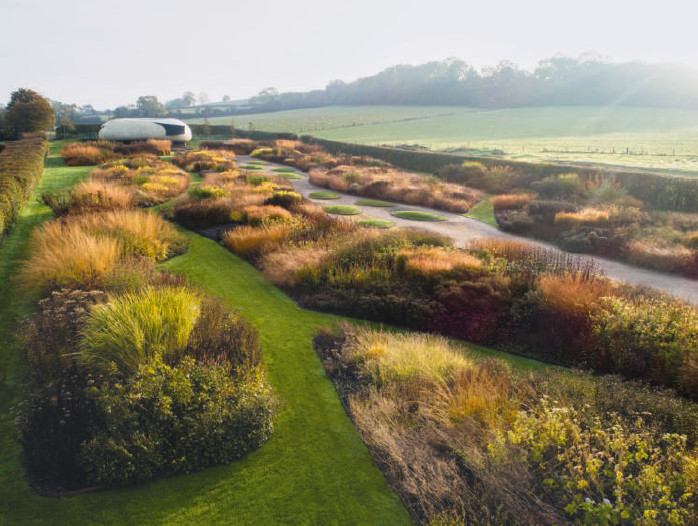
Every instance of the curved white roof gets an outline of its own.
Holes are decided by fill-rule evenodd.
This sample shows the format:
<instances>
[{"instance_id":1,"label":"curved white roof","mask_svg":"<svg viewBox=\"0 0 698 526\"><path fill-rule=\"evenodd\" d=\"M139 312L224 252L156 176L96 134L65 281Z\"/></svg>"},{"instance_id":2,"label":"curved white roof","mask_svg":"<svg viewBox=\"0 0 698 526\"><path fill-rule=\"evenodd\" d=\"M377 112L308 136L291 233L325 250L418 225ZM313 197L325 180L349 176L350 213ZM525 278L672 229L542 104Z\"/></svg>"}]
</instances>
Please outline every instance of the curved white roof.
<instances>
[{"instance_id":1,"label":"curved white roof","mask_svg":"<svg viewBox=\"0 0 698 526\"><path fill-rule=\"evenodd\" d=\"M186 142L192 139L192 132L188 125L179 119L169 118L120 118L110 120L103 124L99 132L99 138L105 140L136 140L159 139L168 139L177 142Z\"/></svg>"}]
</instances>

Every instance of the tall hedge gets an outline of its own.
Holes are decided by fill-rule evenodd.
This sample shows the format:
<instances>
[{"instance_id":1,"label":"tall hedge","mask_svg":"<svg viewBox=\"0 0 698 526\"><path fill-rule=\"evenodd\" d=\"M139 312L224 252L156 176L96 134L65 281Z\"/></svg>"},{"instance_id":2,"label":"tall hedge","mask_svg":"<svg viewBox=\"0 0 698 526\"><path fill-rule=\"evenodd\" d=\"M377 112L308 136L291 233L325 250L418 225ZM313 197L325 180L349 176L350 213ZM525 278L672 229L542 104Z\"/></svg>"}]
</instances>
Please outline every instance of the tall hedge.
<instances>
[{"instance_id":1,"label":"tall hedge","mask_svg":"<svg viewBox=\"0 0 698 526\"><path fill-rule=\"evenodd\" d=\"M6 143L4 148L0 153L0 240L16 219L23 206L27 203L40 179L44 168L44 161L48 151L47 141L43 138L30 138L12 142Z\"/></svg>"}]
</instances>

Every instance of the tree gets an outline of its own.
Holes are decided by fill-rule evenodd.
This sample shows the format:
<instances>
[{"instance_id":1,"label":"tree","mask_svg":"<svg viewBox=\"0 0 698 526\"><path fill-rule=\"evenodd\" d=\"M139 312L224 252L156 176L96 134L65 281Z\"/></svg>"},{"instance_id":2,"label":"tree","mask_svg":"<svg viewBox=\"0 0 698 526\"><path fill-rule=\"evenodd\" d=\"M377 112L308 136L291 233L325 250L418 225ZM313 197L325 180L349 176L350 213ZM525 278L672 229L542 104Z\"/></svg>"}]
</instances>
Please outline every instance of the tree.
<instances>
[{"instance_id":1,"label":"tree","mask_svg":"<svg viewBox=\"0 0 698 526\"><path fill-rule=\"evenodd\" d=\"M55 117L53 109L49 101L36 92L30 89L20 88L11 94L10 102L7 107L5 122L5 133L11 137L16 138L20 137L24 133L33 133L46 131L53 127L55 121Z\"/></svg>"},{"instance_id":2,"label":"tree","mask_svg":"<svg viewBox=\"0 0 698 526\"><path fill-rule=\"evenodd\" d=\"M231 97L228 95L224 95L222 98L222 102L224 102L226 103L231 101Z\"/></svg>"},{"instance_id":3,"label":"tree","mask_svg":"<svg viewBox=\"0 0 698 526\"><path fill-rule=\"evenodd\" d=\"M201 92L203 93L200 93L198 98L199 102L199 105L204 105L210 102L210 99L207 93Z\"/></svg>"},{"instance_id":4,"label":"tree","mask_svg":"<svg viewBox=\"0 0 698 526\"><path fill-rule=\"evenodd\" d=\"M143 117L162 117L166 115L166 109L158 100L156 96L142 96L138 98L136 105L138 114Z\"/></svg>"}]
</instances>

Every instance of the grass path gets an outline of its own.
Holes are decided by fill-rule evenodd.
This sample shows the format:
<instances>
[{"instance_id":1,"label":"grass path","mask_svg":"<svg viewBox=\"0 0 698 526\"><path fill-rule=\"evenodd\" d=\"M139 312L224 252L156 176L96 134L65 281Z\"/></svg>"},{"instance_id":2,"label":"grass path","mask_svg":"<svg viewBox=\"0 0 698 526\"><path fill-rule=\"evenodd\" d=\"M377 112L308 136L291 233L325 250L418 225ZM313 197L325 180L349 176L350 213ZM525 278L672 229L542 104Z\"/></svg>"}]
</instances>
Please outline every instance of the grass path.
<instances>
[{"instance_id":1,"label":"grass path","mask_svg":"<svg viewBox=\"0 0 698 526\"><path fill-rule=\"evenodd\" d=\"M22 366L18 347L11 334L15 318L31 311L37 298L19 290L13 278L27 254L30 231L52 216L49 209L35 201L26 207L14 228L0 248L0 524L402 524L411 522L397 496L390 490L342 408L310 344L315 329L336 319L331 316L303 311L277 289L267 283L256 270L215 243L192 234L191 251L167 264L172 270L185 272L195 283L239 308L259 329L271 380L282 404L275 432L270 442L240 462L128 489L90 494L62 500L38 497L30 491L20 460L20 451L12 421L11 408L19 401ZM57 154L62 145L54 142L37 195L42 192L69 187L87 176L92 168L66 168Z\"/></svg>"}]
</instances>

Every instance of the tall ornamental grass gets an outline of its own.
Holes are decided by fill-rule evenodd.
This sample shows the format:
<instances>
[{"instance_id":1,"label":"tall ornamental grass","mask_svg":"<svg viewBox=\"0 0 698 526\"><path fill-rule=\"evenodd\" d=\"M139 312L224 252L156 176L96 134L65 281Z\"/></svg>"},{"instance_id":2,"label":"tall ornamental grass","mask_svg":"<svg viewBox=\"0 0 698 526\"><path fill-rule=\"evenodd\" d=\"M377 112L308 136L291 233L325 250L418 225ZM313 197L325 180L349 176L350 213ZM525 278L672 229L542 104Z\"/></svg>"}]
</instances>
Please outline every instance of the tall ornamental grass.
<instances>
[{"instance_id":1,"label":"tall ornamental grass","mask_svg":"<svg viewBox=\"0 0 698 526\"><path fill-rule=\"evenodd\" d=\"M179 288L146 289L141 292L124 294L92 309L83 329L80 356L85 363L99 367L107 367L113 362L121 373L134 374L141 365L156 359L174 360L185 348L200 312L201 299L197 294L180 286Z\"/></svg>"}]
</instances>

